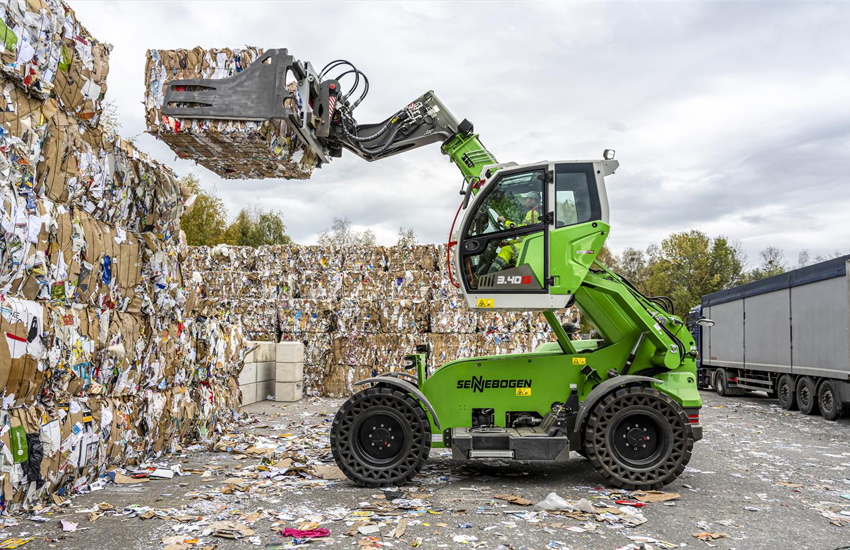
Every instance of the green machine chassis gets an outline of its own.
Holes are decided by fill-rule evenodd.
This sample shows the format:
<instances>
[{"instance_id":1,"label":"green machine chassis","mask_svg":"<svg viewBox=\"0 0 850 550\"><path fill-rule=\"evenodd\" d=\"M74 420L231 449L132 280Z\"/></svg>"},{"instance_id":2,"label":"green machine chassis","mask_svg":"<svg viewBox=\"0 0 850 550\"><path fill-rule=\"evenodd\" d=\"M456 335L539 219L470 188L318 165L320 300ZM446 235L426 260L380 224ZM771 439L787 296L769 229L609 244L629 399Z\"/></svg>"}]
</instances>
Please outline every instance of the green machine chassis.
<instances>
[{"instance_id":1,"label":"green machine chassis","mask_svg":"<svg viewBox=\"0 0 850 550\"><path fill-rule=\"evenodd\" d=\"M433 368L426 345L407 357L407 370L360 381L357 385L370 386L351 397L336 414L332 431L332 449L338 465L349 478L365 487L405 483L420 469L432 448L450 447L455 459L567 460L572 450L588 458L608 483L626 488L658 488L680 476L689 460L694 442L703 436L698 414L702 403L696 385L696 349L690 333L667 299L646 297L624 279L595 260L610 230L603 220L597 219L548 231L548 249L552 258L564 257L561 252L579 249L595 253L572 256L572 261L551 261L547 293L568 295L584 317L592 323L600 337L593 340L571 340L552 309L543 312L556 338L530 353L464 358ZM446 141L442 148L464 175L467 205L480 190L486 190L485 176L495 179L507 165L499 165L471 131ZM545 253L534 238L523 239L521 257Z\"/></svg>"},{"instance_id":2,"label":"green machine chassis","mask_svg":"<svg viewBox=\"0 0 850 550\"><path fill-rule=\"evenodd\" d=\"M433 447L449 447L457 459L565 460L573 450L586 457L609 483L627 488L657 488L677 478L689 461L694 441L701 438L694 341L666 297L645 297L627 281L595 261L609 231L603 178L618 166L606 150L605 160L583 163L589 179L596 178L600 208L589 218L558 224L550 203L557 192L558 168L574 169L569 163L499 164L480 141L469 120L458 121L431 90L377 124L359 124L353 113L368 91L368 78L347 60L335 60L317 72L309 62L296 59L286 49L272 49L235 76L222 79L173 80L167 84L162 114L180 118L282 121L315 156L320 167L347 150L368 161L380 160L432 143L441 143L441 149L463 174L464 218L448 248L457 247L449 269L468 307L543 311L557 340L528 353L459 359L434 369L427 345L406 358L408 369L360 381L365 388L346 401L335 416L331 432L332 451L337 464L350 479L366 487L406 483L418 473ZM511 230L500 226L494 236L471 235L470 216L504 179L522 169L532 170L554 192L541 194L543 211L526 226L515 220ZM573 341L556 319L554 311L575 304L600 335L596 340ZM494 254L506 246L519 249L517 257L505 256L502 265L518 264L501 273L510 286L498 291L487 268ZM344 93L339 78L354 75L354 84ZM354 94L362 75L366 90L355 101ZM535 287L530 291L516 290L515 280ZM295 78L294 87L286 83L288 74ZM489 218L499 224L495 211Z\"/></svg>"}]
</instances>

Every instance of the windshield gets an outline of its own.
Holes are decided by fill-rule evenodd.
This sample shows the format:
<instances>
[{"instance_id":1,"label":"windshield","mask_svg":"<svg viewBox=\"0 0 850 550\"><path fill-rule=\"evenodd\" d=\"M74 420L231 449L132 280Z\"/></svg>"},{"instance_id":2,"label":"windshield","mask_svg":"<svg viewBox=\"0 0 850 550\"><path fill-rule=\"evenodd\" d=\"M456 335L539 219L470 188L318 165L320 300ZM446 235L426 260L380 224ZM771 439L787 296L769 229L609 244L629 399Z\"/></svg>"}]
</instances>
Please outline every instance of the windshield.
<instances>
[{"instance_id":1,"label":"windshield","mask_svg":"<svg viewBox=\"0 0 850 550\"><path fill-rule=\"evenodd\" d=\"M479 206L468 231L468 236L478 236L540 223L542 219L543 172L539 170L505 177L499 180L497 187L491 191Z\"/></svg>"}]
</instances>

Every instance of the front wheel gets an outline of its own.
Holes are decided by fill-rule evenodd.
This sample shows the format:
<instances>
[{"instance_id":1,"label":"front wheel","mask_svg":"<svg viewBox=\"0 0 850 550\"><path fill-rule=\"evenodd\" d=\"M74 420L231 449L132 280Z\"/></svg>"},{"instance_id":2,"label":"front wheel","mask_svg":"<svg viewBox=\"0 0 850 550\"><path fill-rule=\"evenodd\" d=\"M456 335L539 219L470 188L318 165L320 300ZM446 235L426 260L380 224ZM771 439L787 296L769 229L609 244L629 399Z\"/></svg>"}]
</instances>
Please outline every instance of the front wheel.
<instances>
[{"instance_id":1,"label":"front wheel","mask_svg":"<svg viewBox=\"0 0 850 550\"><path fill-rule=\"evenodd\" d=\"M598 472L611 484L628 490L641 489L658 489L674 480L683 472L691 457L694 440L687 416L681 406L668 396L654 389L642 387L632 387L619 390L606 396L593 409L584 430L584 439L587 456Z\"/></svg>"},{"instance_id":2,"label":"front wheel","mask_svg":"<svg viewBox=\"0 0 850 550\"><path fill-rule=\"evenodd\" d=\"M401 391L386 387L373 387L355 394L344 403L335 416L330 435L332 454L339 468L351 480L363 487L379 487L404 484L413 478L423 466L430 453L431 435L430 424L424 410L416 400Z\"/></svg>"}]
</instances>

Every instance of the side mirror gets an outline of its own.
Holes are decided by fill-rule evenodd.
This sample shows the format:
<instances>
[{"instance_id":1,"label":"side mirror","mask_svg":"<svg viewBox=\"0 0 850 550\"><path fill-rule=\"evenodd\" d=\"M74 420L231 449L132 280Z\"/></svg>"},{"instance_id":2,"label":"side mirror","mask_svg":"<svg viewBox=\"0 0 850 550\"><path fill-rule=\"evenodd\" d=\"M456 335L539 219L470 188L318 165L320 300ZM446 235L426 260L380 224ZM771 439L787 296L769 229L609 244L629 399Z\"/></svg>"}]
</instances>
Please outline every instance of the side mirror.
<instances>
[{"instance_id":1,"label":"side mirror","mask_svg":"<svg viewBox=\"0 0 850 550\"><path fill-rule=\"evenodd\" d=\"M702 326L707 327L711 327L715 325L715 321L706 317L702 317L696 320L696 324Z\"/></svg>"}]
</instances>

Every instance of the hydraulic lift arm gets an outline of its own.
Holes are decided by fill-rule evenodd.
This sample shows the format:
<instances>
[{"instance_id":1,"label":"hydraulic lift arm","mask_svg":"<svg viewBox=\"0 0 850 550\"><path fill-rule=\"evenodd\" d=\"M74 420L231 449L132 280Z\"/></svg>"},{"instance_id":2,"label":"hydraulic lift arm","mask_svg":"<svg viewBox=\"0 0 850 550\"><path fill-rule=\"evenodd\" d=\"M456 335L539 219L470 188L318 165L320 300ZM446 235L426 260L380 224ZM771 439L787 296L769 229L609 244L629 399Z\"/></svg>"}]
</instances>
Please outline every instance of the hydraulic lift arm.
<instances>
[{"instance_id":1,"label":"hydraulic lift arm","mask_svg":"<svg viewBox=\"0 0 850 550\"><path fill-rule=\"evenodd\" d=\"M162 111L164 115L182 118L258 121L282 119L314 150L321 165L338 156L346 149L368 161L374 161L433 143L442 143L441 149L460 170L467 182L480 176L484 167L497 164L495 157L484 147L470 122L465 119L459 122L432 91L427 92L380 123L359 124L354 116L354 111L368 92L368 79L348 61L338 60L330 63L318 73L309 62L303 62L290 55L286 49L271 49L246 68L230 78L175 80L167 85ZM353 75L354 84L344 91L339 80L347 75ZM356 100L353 96L363 77L364 89ZM334 78L329 75L335 71L339 72Z\"/></svg>"}]
</instances>

